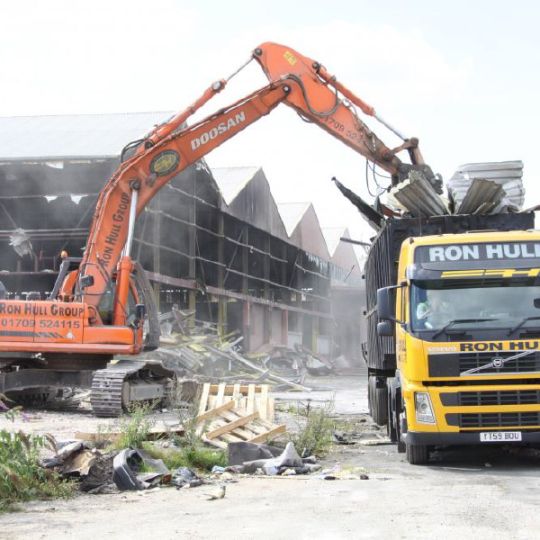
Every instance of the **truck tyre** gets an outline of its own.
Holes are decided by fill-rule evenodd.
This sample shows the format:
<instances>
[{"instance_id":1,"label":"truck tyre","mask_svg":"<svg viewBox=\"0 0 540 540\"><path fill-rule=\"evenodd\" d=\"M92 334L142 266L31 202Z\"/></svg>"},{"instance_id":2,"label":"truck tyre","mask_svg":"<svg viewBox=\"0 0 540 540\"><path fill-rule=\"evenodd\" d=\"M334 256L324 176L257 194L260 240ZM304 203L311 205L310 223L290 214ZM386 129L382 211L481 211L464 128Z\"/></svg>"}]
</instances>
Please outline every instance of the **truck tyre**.
<instances>
[{"instance_id":1,"label":"truck tyre","mask_svg":"<svg viewBox=\"0 0 540 540\"><path fill-rule=\"evenodd\" d=\"M388 418L388 409L387 411L388 404L386 383L380 387L377 384L377 377L371 376L369 382L372 397L371 410L371 415L374 422L380 426L386 425Z\"/></svg>"},{"instance_id":2,"label":"truck tyre","mask_svg":"<svg viewBox=\"0 0 540 540\"><path fill-rule=\"evenodd\" d=\"M427 463L429 456L428 447L425 445L415 445L406 443L406 457L408 462L412 465L422 465Z\"/></svg>"},{"instance_id":3,"label":"truck tyre","mask_svg":"<svg viewBox=\"0 0 540 540\"><path fill-rule=\"evenodd\" d=\"M375 391L375 386L376 382L374 377L370 376L368 376L368 410L369 414L373 419L373 406Z\"/></svg>"},{"instance_id":4,"label":"truck tyre","mask_svg":"<svg viewBox=\"0 0 540 540\"><path fill-rule=\"evenodd\" d=\"M394 402L395 394L392 387L392 380L389 380L387 390L387 409L388 413L387 426L387 433L390 441L394 443L398 442L398 437L396 415L396 408Z\"/></svg>"}]
</instances>

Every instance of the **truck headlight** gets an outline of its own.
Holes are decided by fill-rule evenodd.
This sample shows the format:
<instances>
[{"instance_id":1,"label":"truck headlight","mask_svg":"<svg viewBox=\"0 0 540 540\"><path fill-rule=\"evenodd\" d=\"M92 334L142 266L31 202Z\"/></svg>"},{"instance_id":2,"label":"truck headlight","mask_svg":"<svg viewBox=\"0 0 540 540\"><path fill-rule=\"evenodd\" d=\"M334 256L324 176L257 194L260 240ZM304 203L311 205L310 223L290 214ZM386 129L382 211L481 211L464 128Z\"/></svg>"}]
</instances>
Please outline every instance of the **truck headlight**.
<instances>
[{"instance_id":1,"label":"truck headlight","mask_svg":"<svg viewBox=\"0 0 540 540\"><path fill-rule=\"evenodd\" d=\"M435 424L435 419L431 402L430 398L428 393L424 392L415 392L415 405L416 419L418 423L423 423Z\"/></svg>"}]
</instances>

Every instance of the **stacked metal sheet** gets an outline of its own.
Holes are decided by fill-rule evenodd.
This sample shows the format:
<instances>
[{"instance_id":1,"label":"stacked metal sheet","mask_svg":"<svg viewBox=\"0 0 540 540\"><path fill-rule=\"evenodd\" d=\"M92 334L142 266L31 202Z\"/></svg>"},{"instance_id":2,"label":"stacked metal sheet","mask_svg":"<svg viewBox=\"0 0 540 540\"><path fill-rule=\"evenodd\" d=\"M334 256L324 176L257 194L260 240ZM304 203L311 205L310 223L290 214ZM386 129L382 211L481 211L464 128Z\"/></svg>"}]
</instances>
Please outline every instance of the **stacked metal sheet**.
<instances>
[{"instance_id":1,"label":"stacked metal sheet","mask_svg":"<svg viewBox=\"0 0 540 540\"><path fill-rule=\"evenodd\" d=\"M427 179L418 171L410 171L408 179L391 189L389 193L389 200L394 199L398 204L402 208L413 217L428 217L438 215L444 215L449 213L447 205L443 198L437 193Z\"/></svg>"},{"instance_id":2,"label":"stacked metal sheet","mask_svg":"<svg viewBox=\"0 0 540 540\"><path fill-rule=\"evenodd\" d=\"M525 192L522 181L523 165L522 161L509 161L507 162L495 162L475 163L462 165L447 183L449 195L455 214L462 214L474 213L481 214L496 213L507 210L519 211L524 203Z\"/></svg>"},{"instance_id":3,"label":"stacked metal sheet","mask_svg":"<svg viewBox=\"0 0 540 540\"><path fill-rule=\"evenodd\" d=\"M490 213L501 204L505 196L505 192L503 186L492 181L476 178L470 183L466 192L458 206L454 208L454 214L486 214Z\"/></svg>"}]
</instances>

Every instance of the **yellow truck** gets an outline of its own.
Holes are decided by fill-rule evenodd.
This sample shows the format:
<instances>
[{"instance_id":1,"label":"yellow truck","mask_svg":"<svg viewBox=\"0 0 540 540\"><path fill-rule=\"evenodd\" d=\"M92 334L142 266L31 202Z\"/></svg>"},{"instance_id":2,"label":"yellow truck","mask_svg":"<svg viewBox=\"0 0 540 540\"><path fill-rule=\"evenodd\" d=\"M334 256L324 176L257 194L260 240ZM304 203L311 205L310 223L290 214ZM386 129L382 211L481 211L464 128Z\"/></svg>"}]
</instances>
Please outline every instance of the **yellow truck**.
<instances>
[{"instance_id":1,"label":"yellow truck","mask_svg":"<svg viewBox=\"0 0 540 540\"><path fill-rule=\"evenodd\" d=\"M454 216L439 216L430 218L389 220L374 240L365 268L367 298L368 340L365 346L369 373L369 400L371 414L377 423L387 425L389 435L411 464L425 464L433 447L450 445L540 444L540 231L534 231L534 214L525 212L513 214Z\"/></svg>"}]
</instances>

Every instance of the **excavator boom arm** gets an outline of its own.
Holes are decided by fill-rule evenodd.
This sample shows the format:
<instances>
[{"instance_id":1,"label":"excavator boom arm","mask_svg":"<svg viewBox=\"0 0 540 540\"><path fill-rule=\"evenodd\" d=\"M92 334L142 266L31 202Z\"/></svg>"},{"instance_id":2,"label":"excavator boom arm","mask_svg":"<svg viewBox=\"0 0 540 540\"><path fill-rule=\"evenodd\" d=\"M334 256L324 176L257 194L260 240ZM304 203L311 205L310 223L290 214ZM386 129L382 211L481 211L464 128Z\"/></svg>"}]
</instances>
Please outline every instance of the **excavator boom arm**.
<instances>
[{"instance_id":1,"label":"excavator boom arm","mask_svg":"<svg viewBox=\"0 0 540 540\"><path fill-rule=\"evenodd\" d=\"M137 190L137 216L158 191L174 177L189 166L269 112L285 99L291 87L284 82L266 86L232 105L182 131L174 132L122 164L103 189L99 197L86 248L79 270L79 285L88 280L82 278L90 275L89 285L81 285L83 300L88 304L97 306L118 263L128 235L129 215L133 191Z\"/></svg>"},{"instance_id":2,"label":"excavator boom arm","mask_svg":"<svg viewBox=\"0 0 540 540\"><path fill-rule=\"evenodd\" d=\"M195 124L182 130L183 123L203 105L224 88L228 81L222 79L209 87L200 98L189 107L152 131L135 149L131 157L122 163L100 194L90 231L86 249L77 276L76 295L90 305L97 307L118 264L135 216L139 214L158 191L176 175L273 109L282 102L296 110L302 118L319 126L389 173L394 184L405 178L410 168L423 163L415 139L408 140L392 151L360 120L355 105L365 113L378 118L374 109L340 83L319 64L289 48L272 43L264 43L253 51L253 57L260 65L270 80L270 84ZM409 151L412 164L403 164L395 153L405 149Z\"/></svg>"}]
</instances>

